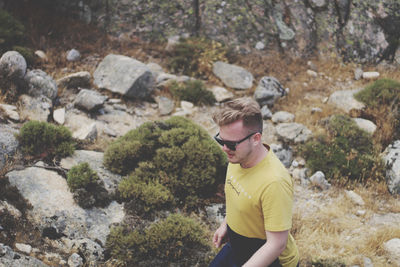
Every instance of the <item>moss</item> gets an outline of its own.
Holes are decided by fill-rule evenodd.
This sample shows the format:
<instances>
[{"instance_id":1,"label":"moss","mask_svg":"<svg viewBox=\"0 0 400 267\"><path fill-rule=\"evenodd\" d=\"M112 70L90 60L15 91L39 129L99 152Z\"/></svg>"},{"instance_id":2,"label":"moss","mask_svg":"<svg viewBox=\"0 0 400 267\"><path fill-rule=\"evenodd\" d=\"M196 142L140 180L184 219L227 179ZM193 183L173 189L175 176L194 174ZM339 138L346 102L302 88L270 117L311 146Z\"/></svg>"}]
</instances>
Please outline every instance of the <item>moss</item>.
<instances>
[{"instance_id":1,"label":"moss","mask_svg":"<svg viewBox=\"0 0 400 267\"><path fill-rule=\"evenodd\" d=\"M112 257L124 262L129 266L138 266L140 262L142 265L146 263L151 264L157 263L163 265L174 263L180 266L193 266L203 260L199 253L205 253L208 249L206 230L200 223L191 218L178 214L172 214L165 219L152 224L147 228L142 231L138 230L130 231L125 227L120 226L112 229L107 239L106 246Z\"/></svg>"},{"instance_id":2,"label":"moss","mask_svg":"<svg viewBox=\"0 0 400 267\"><path fill-rule=\"evenodd\" d=\"M58 126L45 122L33 121L29 121L22 126L18 135L17 138L23 152L33 156L51 157L49 158L58 157L63 157L72 155L75 149L74 146L75 144L73 140L71 132L65 126Z\"/></svg>"},{"instance_id":3,"label":"moss","mask_svg":"<svg viewBox=\"0 0 400 267\"><path fill-rule=\"evenodd\" d=\"M183 100L191 102L195 104L202 104L211 105L215 103L216 101L214 94L210 91L206 89L204 85L201 81L196 80L194 81L188 81L181 84L176 82L172 82L169 88L171 92L174 97L178 98L178 100Z\"/></svg>"},{"instance_id":4,"label":"moss","mask_svg":"<svg viewBox=\"0 0 400 267\"><path fill-rule=\"evenodd\" d=\"M108 147L105 153L105 163L108 168L119 173L126 173L131 175L123 179L118 188L122 198L126 200L139 201L146 210L157 209L162 209L173 204L187 207L191 206L201 199L212 195L216 190L217 183L223 183L227 161L225 155L205 130L187 119L180 117L173 117L163 122L152 122L144 124L138 128L129 132ZM189 206L185 199L190 196L191 198ZM152 200L157 192L160 196Z\"/></svg>"},{"instance_id":5,"label":"moss","mask_svg":"<svg viewBox=\"0 0 400 267\"><path fill-rule=\"evenodd\" d=\"M374 150L372 138L368 133L360 129L351 118L341 115L336 115L331 118L327 126L328 134L325 136L319 136L303 145L300 150L305 158L308 166L312 172L323 171L329 181L340 181L347 182L348 180L365 181L372 178L379 180L383 179L383 172L382 165L379 160L378 151Z\"/></svg>"},{"instance_id":6,"label":"moss","mask_svg":"<svg viewBox=\"0 0 400 267\"><path fill-rule=\"evenodd\" d=\"M23 25L6 11L0 8L0 54L4 53L12 47L12 46L20 44L23 41L25 29Z\"/></svg>"},{"instance_id":7,"label":"moss","mask_svg":"<svg viewBox=\"0 0 400 267\"><path fill-rule=\"evenodd\" d=\"M73 192L80 188L86 188L92 184L95 184L99 178L96 172L92 170L87 162L83 162L85 163L82 163L72 167L69 171L67 175L67 182L69 187Z\"/></svg>"}]
</instances>

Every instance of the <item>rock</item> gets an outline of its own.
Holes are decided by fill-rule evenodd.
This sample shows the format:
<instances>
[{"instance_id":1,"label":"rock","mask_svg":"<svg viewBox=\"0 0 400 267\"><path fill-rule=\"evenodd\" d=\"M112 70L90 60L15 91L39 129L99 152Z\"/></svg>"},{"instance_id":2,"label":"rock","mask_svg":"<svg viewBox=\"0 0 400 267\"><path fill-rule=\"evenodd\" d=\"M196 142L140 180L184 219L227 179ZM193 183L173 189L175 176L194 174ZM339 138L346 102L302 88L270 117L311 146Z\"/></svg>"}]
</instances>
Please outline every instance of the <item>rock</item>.
<instances>
[{"instance_id":1,"label":"rock","mask_svg":"<svg viewBox=\"0 0 400 267\"><path fill-rule=\"evenodd\" d=\"M19 121L20 119L20 117L17 111L17 107L13 105L4 104L0 104L0 112L1 110L5 112L6 117L10 119L15 121Z\"/></svg>"},{"instance_id":2,"label":"rock","mask_svg":"<svg viewBox=\"0 0 400 267\"><path fill-rule=\"evenodd\" d=\"M34 120L47 122L52 106L52 101L46 97L42 96L34 98L30 96L26 95L22 95L19 97L20 111L20 116L22 120Z\"/></svg>"},{"instance_id":3,"label":"rock","mask_svg":"<svg viewBox=\"0 0 400 267\"><path fill-rule=\"evenodd\" d=\"M98 240L105 245L106 238L110 230L110 224L121 222L125 215L122 205L114 201L106 208L94 208L85 210L76 204L70 191L65 178L52 171L49 171L42 168L32 167L23 170L6 173L11 185L17 187L23 197L32 204L32 209L28 211L28 218L37 225L43 236L52 239L58 239L62 236L72 239L87 238L94 240Z\"/></svg>"},{"instance_id":4,"label":"rock","mask_svg":"<svg viewBox=\"0 0 400 267\"><path fill-rule=\"evenodd\" d=\"M175 107L175 102L171 99L167 97L161 96L155 98L157 103L158 103L158 108L161 116L162 115L167 115L171 114Z\"/></svg>"},{"instance_id":5,"label":"rock","mask_svg":"<svg viewBox=\"0 0 400 267\"><path fill-rule=\"evenodd\" d=\"M32 249L33 248L29 245L28 244L16 243L15 246L18 250L24 253L29 255L31 253Z\"/></svg>"},{"instance_id":6,"label":"rock","mask_svg":"<svg viewBox=\"0 0 400 267\"><path fill-rule=\"evenodd\" d=\"M48 58L44 51L40 50L36 50L34 54L40 59L44 61L48 61Z\"/></svg>"},{"instance_id":7,"label":"rock","mask_svg":"<svg viewBox=\"0 0 400 267\"><path fill-rule=\"evenodd\" d=\"M318 171L312 175L309 179L313 185L323 190L328 190L331 186L327 181L323 172L319 171Z\"/></svg>"},{"instance_id":8,"label":"rock","mask_svg":"<svg viewBox=\"0 0 400 267\"><path fill-rule=\"evenodd\" d=\"M279 139L283 140L284 142L288 142L301 143L305 142L311 137L312 133L307 127L301 124L297 123L281 123L276 126L276 131Z\"/></svg>"},{"instance_id":9,"label":"rock","mask_svg":"<svg viewBox=\"0 0 400 267\"><path fill-rule=\"evenodd\" d=\"M400 238L394 238L384 243L383 246L391 261L393 263L398 266L400 266Z\"/></svg>"},{"instance_id":10,"label":"rock","mask_svg":"<svg viewBox=\"0 0 400 267\"><path fill-rule=\"evenodd\" d=\"M275 123L292 122L293 122L295 117L294 114L284 111L279 111L275 113L274 113L272 117L272 121Z\"/></svg>"},{"instance_id":11,"label":"rock","mask_svg":"<svg viewBox=\"0 0 400 267\"><path fill-rule=\"evenodd\" d=\"M151 62L145 65L153 72L153 73L155 77L159 74L164 72L163 68L158 64L156 63Z\"/></svg>"},{"instance_id":12,"label":"rock","mask_svg":"<svg viewBox=\"0 0 400 267\"><path fill-rule=\"evenodd\" d=\"M15 51L8 51L1 56L0 61L0 76L16 81L16 80L21 79L25 76L27 68L27 64L25 58L19 53Z\"/></svg>"},{"instance_id":13,"label":"rock","mask_svg":"<svg viewBox=\"0 0 400 267\"><path fill-rule=\"evenodd\" d=\"M80 59L81 57L81 56L80 52L75 49L72 49L68 51L66 57L67 61L76 61Z\"/></svg>"},{"instance_id":14,"label":"rock","mask_svg":"<svg viewBox=\"0 0 400 267\"><path fill-rule=\"evenodd\" d=\"M85 262L90 263L89 266L97 266L99 261L103 260L104 256L104 249L97 243L89 239L85 238L77 240L73 240L72 243L71 250L74 251L78 251L80 256L81 254Z\"/></svg>"},{"instance_id":15,"label":"rock","mask_svg":"<svg viewBox=\"0 0 400 267\"><path fill-rule=\"evenodd\" d=\"M365 204L365 203L360 195L359 195L353 191L352 190L348 191L350 190L345 190L345 193L348 198L355 204L362 206L366 205Z\"/></svg>"},{"instance_id":16,"label":"rock","mask_svg":"<svg viewBox=\"0 0 400 267\"><path fill-rule=\"evenodd\" d=\"M383 153L383 159L386 165L386 180L388 187L389 192L393 194L400 194L400 140L398 140L388 146Z\"/></svg>"},{"instance_id":17,"label":"rock","mask_svg":"<svg viewBox=\"0 0 400 267\"><path fill-rule=\"evenodd\" d=\"M312 71L317 72L318 70L318 69L314 62L310 61L307 61L307 65Z\"/></svg>"},{"instance_id":18,"label":"rock","mask_svg":"<svg viewBox=\"0 0 400 267\"><path fill-rule=\"evenodd\" d=\"M398 227L398 223L400 220L400 213L387 213L385 214L375 214L370 217L369 221L367 221L367 225L371 226L372 227L383 227L381 226L390 227Z\"/></svg>"},{"instance_id":19,"label":"rock","mask_svg":"<svg viewBox=\"0 0 400 267\"><path fill-rule=\"evenodd\" d=\"M71 267L79 267L83 266L83 260L80 256L79 254L75 253L73 253L68 259L68 265Z\"/></svg>"},{"instance_id":20,"label":"rock","mask_svg":"<svg viewBox=\"0 0 400 267\"><path fill-rule=\"evenodd\" d=\"M166 51L172 51L174 47L178 44L180 40L180 36L178 35L174 35L176 36L172 36L168 38L167 44L165 48Z\"/></svg>"},{"instance_id":21,"label":"rock","mask_svg":"<svg viewBox=\"0 0 400 267\"><path fill-rule=\"evenodd\" d=\"M194 107L194 104L190 102L186 101L181 101L180 104L181 104L181 108L186 111L192 111Z\"/></svg>"},{"instance_id":22,"label":"rock","mask_svg":"<svg viewBox=\"0 0 400 267\"><path fill-rule=\"evenodd\" d=\"M264 43L260 41L256 43L255 48L258 50L263 50L265 47Z\"/></svg>"},{"instance_id":23,"label":"rock","mask_svg":"<svg viewBox=\"0 0 400 267\"><path fill-rule=\"evenodd\" d=\"M364 266L365 267L372 267L374 266L370 258L366 257L363 258Z\"/></svg>"},{"instance_id":24,"label":"rock","mask_svg":"<svg viewBox=\"0 0 400 267\"><path fill-rule=\"evenodd\" d=\"M210 206L206 206L206 208L205 208L207 216L209 220L214 222L218 225L222 223L222 222L225 218L225 205L223 204L214 204Z\"/></svg>"},{"instance_id":25,"label":"rock","mask_svg":"<svg viewBox=\"0 0 400 267\"><path fill-rule=\"evenodd\" d=\"M62 167L69 170L74 166L84 162L88 163L92 170L96 171L100 179L103 181L105 189L111 194L114 194L117 188L119 183L122 179L122 176L113 173L104 167L103 162L103 157L104 153L100 152L91 151L83 150L78 150L70 157L68 157L61 160L60 165Z\"/></svg>"},{"instance_id":26,"label":"rock","mask_svg":"<svg viewBox=\"0 0 400 267\"><path fill-rule=\"evenodd\" d=\"M233 93L222 87L218 86L212 86L212 87L208 89L213 93L217 102L224 102L233 99L234 95Z\"/></svg>"},{"instance_id":27,"label":"rock","mask_svg":"<svg viewBox=\"0 0 400 267\"><path fill-rule=\"evenodd\" d=\"M25 266L40 267L49 267L41 261L32 257L26 256L25 255L14 252L10 247L0 243L0 266L15 267Z\"/></svg>"},{"instance_id":28,"label":"rock","mask_svg":"<svg viewBox=\"0 0 400 267\"><path fill-rule=\"evenodd\" d=\"M54 110L53 115L53 117L54 121L61 125L63 125L65 122L65 108L59 108L61 109Z\"/></svg>"},{"instance_id":29,"label":"rock","mask_svg":"<svg viewBox=\"0 0 400 267\"><path fill-rule=\"evenodd\" d=\"M359 80L361 79L363 74L363 70L360 68L356 68L354 71L354 78L355 80Z\"/></svg>"},{"instance_id":30,"label":"rock","mask_svg":"<svg viewBox=\"0 0 400 267\"><path fill-rule=\"evenodd\" d=\"M329 98L328 103L333 105L343 110L348 113L353 109L358 110L362 110L365 106L366 105L358 101L354 98L354 94L355 94L362 90L363 89L356 89L354 90L347 90L337 91L331 94Z\"/></svg>"},{"instance_id":31,"label":"rock","mask_svg":"<svg viewBox=\"0 0 400 267\"><path fill-rule=\"evenodd\" d=\"M366 211L364 210L357 210L356 215L359 216L364 216L366 213Z\"/></svg>"},{"instance_id":32,"label":"rock","mask_svg":"<svg viewBox=\"0 0 400 267\"><path fill-rule=\"evenodd\" d=\"M145 64L132 58L120 55L108 54L102 61L94 72L94 82L96 86L131 98L137 98L141 99L148 98L154 90L155 80L151 71Z\"/></svg>"},{"instance_id":33,"label":"rock","mask_svg":"<svg viewBox=\"0 0 400 267\"><path fill-rule=\"evenodd\" d=\"M308 76L315 78L319 76L318 75L317 72L316 72L312 70L307 70L306 72Z\"/></svg>"},{"instance_id":34,"label":"rock","mask_svg":"<svg viewBox=\"0 0 400 267\"><path fill-rule=\"evenodd\" d=\"M102 107L105 102L107 98L107 97L103 95L96 91L87 89L82 89L78 94L75 99L74 104L76 107L84 109L88 111L93 111L97 110Z\"/></svg>"},{"instance_id":35,"label":"rock","mask_svg":"<svg viewBox=\"0 0 400 267\"><path fill-rule=\"evenodd\" d=\"M375 79L379 77L380 75L380 73L378 72L363 72L362 77L364 79Z\"/></svg>"},{"instance_id":36,"label":"rock","mask_svg":"<svg viewBox=\"0 0 400 267\"><path fill-rule=\"evenodd\" d=\"M291 173L292 177L295 179L303 181L303 180L307 179L308 176L307 175L308 169L306 168L294 168Z\"/></svg>"},{"instance_id":37,"label":"rock","mask_svg":"<svg viewBox=\"0 0 400 267\"><path fill-rule=\"evenodd\" d=\"M289 168L291 165L293 158L293 151L290 147L286 147L280 144L271 144L270 147L272 150L284 165L285 167Z\"/></svg>"},{"instance_id":38,"label":"rock","mask_svg":"<svg viewBox=\"0 0 400 267\"><path fill-rule=\"evenodd\" d=\"M353 118L358 127L371 134L373 134L377 128L377 126L371 121L365 119L359 118Z\"/></svg>"},{"instance_id":39,"label":"rock","mask_svg":"<svg viewBox=\"0 0 400 267\"><path fill-rule=\"evenodd\" d=\"M11 215L15 218L20 218L22 215L22 213L16 208L12 205L4 201L0 200L0 212L2 212L2 214L5 210Z\"/></svg>"},{"instance_id":40,"label":"rock","mask_svg":"<svg viewBox=\"0 0 400 267\"><path fill-rule=\"evenodd\" d=\"M24 79L27 85L27 90L29 95L32 96L36 97L41 96L45 96L50 99L54 101L57 96L58 90L57 85L53 78L43 71L38 69L28 71L25 76Z\"/></svg>"},{"instance_id":41,"label":"rock","mask_svg":"<svg viewBox=\"0 0 400 267\"><path fill-rule=\"evenodd\" d=\"M213 64L213 73L227 86L235 89L242 90L248 89L252 87L253 79L254 79L252 74L243 68L239 66L233 65L219 61L218 61Z\"/></svg>"},{"instance_id":42,"label":"rock","mask_svg":"<svg viewBox=\"0 0 400 267\"><path fill-rule=\"evenodd\" d=\"M267 76L264 76L260 81L255 91L254 96L255 100L259 103L260 106L265 106L266 104L269 108L273 106L275 101L280 98L287 94L285 90L276 78Z\"/></svg>"},{"instance_id":43,"label":"rock","mask_svg":"<svg viewBox=\"0 0 400 267\"><path fill-rule=\"evenodd\" d=\"M266 104L265 107L264 105L261 109L261 112L263 120L271 119L272 117L272 113Z\"/></svg>"},{"instance_id":44,"label":"rock","mask_svg":"<svg viewBox=\"0 0 400 267\"><path fill-rule=\"evenodd\" d=\"M11 160L16 151L18 146L18 142L15 137L15 134L19 133L18 132L18 131L6 125L0 124L0 170L2 170L6 163L10 160Z\"/></svg>"},{"instance_id":45,"label":"rock","mask_svg":"<svg viewBox=\"0 0 400 267\"><path fill-rule=\"evenodd\" d=\"M74 132L73 132L72 136L77 139L82 140L94 141L97 137L98 133L96 125L96 122L91 123L93 124L87 125L82 125L80 129Z\"/></svg>"},{"instance_id":46,"label":"rock","mask_svg":"<svg viewBox=\"0 0 400 267\"><path fill-rule=\"evenodd\" d=\"M87 71L83 71L75 73L66 76L57 80L56 82L59 87L70 88L86 87L90 85L91 78L91 74Z\"/></svg>"}]
</instances>

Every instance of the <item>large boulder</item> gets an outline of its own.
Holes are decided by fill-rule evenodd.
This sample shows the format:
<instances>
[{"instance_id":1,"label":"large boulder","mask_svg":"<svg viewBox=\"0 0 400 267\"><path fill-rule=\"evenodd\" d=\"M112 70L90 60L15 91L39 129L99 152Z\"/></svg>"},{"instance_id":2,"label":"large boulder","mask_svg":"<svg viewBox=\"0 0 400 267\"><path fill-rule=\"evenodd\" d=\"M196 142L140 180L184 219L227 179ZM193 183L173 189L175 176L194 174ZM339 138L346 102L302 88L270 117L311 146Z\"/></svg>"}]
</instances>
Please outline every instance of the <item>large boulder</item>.
<instances>
[{"instance_id":1,"label":"large boulder","mask_svg":"<svg viewBox=\"0 0 400 267\"><path fill-rule=\"evenodd\" d=\"M0 266L17 267L22 266L43 267L48 267L48 265L47 265L41 261L32 257L21 254L13 251L10 247L0 243Z\"/></svg>"},{"instance_id":2,"label":"large boulder","mask_svg":"<svg viewBox=\"0 0 400 267\"><path fill-rule=\"evenodd\" d=\"M103 95L96 91L87 89L82 89L78 94L75 99L74 104L76 107L81 108L88 111L93 111L97 110L102 107L105 102L107 98L107 97Z\"/></svg>"},{"instance_id":3,"label":"large boulder","mask_svg":"<svg viewBox=\"0 0 400 267\"><path fill-rule=\"evenodd\" d=\"M213 73L227 86L236 89L242 90L251 88L253 83L253 75L242 67L218 61L213 64Z\"/></svg>"},{"instance_id":4,"label":"large boulder","mask_svg":"<svg viewBox=\"0 0 400 267\"><path fill-rule=\"evenodd\" d=\"M364 108L365 106L364 104L358 101L354 98L354 94L355 94L362 90L363 89L355 89L351 90L345 90L337 91L331 94L329 98L328 103L333 105L340 109L341 109L348 113L353 109L356 110L360 110Z\"/></svg>"},{"instance_id":5,"label":"large boulder","mask_svg":"<svg viewBox=\"0 0 400 267\"><path fill-rule=\"evenodd\" d=\"M35 69L27 72L24 78L27 84L27 86L28 94L35 97L40 96L45 96L50 99L54 101L57 96L58 90L57 85L53 78L43 71L39 69Z\"/></svg>"},{"instance_id":6,"label":"large boulder","mask_svg":"<svg viewBox=\"0 0 400 267\"><path fill-rule=\"evenodd\" d=\"M272 107L273 106L275 101L280 98L286 95L286 91L277 79L273 77L267 76L263 76L265 77L262 77L254 93L254 97L256 101L260 104L261 107L267 105L268 107Z\"/></svg>"},{"instance_id":7,"label":"large boulder","mask_svg":"<svg viewBox=\"0 0 400 267\"><path fill-rule=\"evenodd\" d=\"M47 122L49 116L51 112L52 105L52 101L48 98L45 96L36 97L32 97L28 95L21 95L19 98L20 112L20 116L22 120L32 120L43 121Z\"/></svg>"},{"instance_id":8,"label":"large boulder","mask_svg":"<svg viewBox=\"0 0 400 267\"><path fill-rule=\"evenodd\" d=\"M154 89L155 84L155 80L151 70L143 63L127 56L120 55L108 54L102 61L94 72L94 84L100 88L103 88L116 93L132 98L144 99L149 97Z\"/></svg>"},{"instance_id":9,"label":"large boulder","mask_svg":"<svg viewBox=\"0 0 400 267\"><path fill-rule=\"evenodd\" d=\"M384 152L384 156L383 158L385 162L387 168L386 173L386 179L389 191L393 194L400 194L400 140L397 140L392 144L387 147Z\"/></svg>"},{"instance_id":10,"label":"large boulder","mask_svg":"<svg viewBox=\"0 0 400 267\"><path fill-rule=\"evenodd\" d=\"M19 53L15 51L9 51L5 53L4 53L0 59L0 76L10 79L19 79L23 78L26 73L27 65L25 58Z\"/></svg>"},{"instance_id":11,"label":"large boulder","mask_svg":"<svg viewBox=\"0 0 400 267\"><path fill-rule=\"evenodd\" d=\"M280 139L285 142L294 143L303 143L305 142L311 137L312 133L307 127L301 124L297 123L281 123L276 126L276 131L279 139Z\"/></svg>"}]
</instances>

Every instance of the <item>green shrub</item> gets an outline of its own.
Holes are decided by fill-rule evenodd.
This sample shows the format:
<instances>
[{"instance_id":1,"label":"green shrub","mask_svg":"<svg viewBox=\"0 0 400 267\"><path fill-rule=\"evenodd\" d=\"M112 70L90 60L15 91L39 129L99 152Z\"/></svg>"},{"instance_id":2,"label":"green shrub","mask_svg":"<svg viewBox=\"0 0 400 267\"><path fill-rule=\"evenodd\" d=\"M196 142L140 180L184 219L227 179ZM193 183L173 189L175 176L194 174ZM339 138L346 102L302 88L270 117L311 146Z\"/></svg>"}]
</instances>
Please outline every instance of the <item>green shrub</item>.
<instances>
[{"instance_id":1,"label":"green shrub","mask_svg":"<svg viewBox=\"0 0 400 267\"><path fill-rule=\"evenodd\" d=\"M193 266L204 260L200 253L205 253L210 249L208 245L206 231L204 227L198 222L191 218L178 214L172 214L165 219L152 224L147 228L142 231L137 229L130 231L125 227L120 226L112 229L107 239L106 248L110 251L111 257L124 262L129 266L138 266L139 262L144 267L146 263L150 264L152 263L158 266L165 266L175 262L179 266Z\"/></svg>"},{"instance_id":2,"label":"green shrub","mask_svg":"<svg viewBox=\"0 0 400 267\"><path fill-rule=\"evenodd\" d=\"M194 205L197 200L212 195L216 190L216 185L223 182L226 168L226 156L205 130L183 117L173 117L163 122L153 122L144 124L138 128L129 132L124 136L120 138L105 151L105 165L110 169L119 173L131 173L119 185L118 189L122 198L128 200L132 199L145 202L146 210L168 206L171 202L171 193L178 204L182 206L187 205L186 198L190 196L190 205ZM158 205L149 200L159 191ZM144 153L139 149L134 150L127 149L130 145L134 147L141 146L146 148ZM166 190L170 191L169 195Z\"/></svg>"},{"instance_id":3,"label":"green shrub","mask_svg":"<svg viewBox=\"0 0 400 267\"><path fill-rule=\"evenodd\" d=\"M203 38L189 38L180 41L170 52L168 66L172 72L178 72L190 76L201 77L203 76L208 77L212 72L212 66L215 61L227 61L228 49L221 44L221 43Z\"/></svg>"},{"instance_id":4,"label":"green shrub","mask_svg":"<svg viewBox=\"0 0 400 267\"><path fill-rule=\"evenodd\" d=\"M27 47L19 46L13 46L12 49L13 51L17 51L18 52L24 57L26 61L28 66L29 66L35 63L36 58L33 50Z\"/></svg>"},{"instance_id":5,"label":"green shrub","mask_svg":"<svg viewBox=\"0 0 400 267\"><path fill-rule=\"evenodd\" d=\"M83 162L85 163L82 163L72 167L69 171L67 175L67 182L69 187L73 192L81 188L86 188L96 183L99 179L99 178L96 172L92 170L87 162Z\"/></svg>"},{"instance_id":6,"label":"green shrub","mask_svg":"<svg viewBox=\"0 0 400 267\"><path fill-rule=\"evenodd\" d=\"M12 47L12 46L20 44L23 41L25 29L23 25L6 11L0 8L0 54L4 53Z\"/></svg>"},{"instance_id":7,"label":"green shrub","mask_svg":"<svg viewBox=\"0 0 400 267\"><path fill-rule=\"evenodd\" d=\"M349 180L363 181L371 178L378 179L382 179L383 170L379 160L378 151L374 150L372 138L368 133L360 129L352 119L346 116L340 115L331 117L327 126L328 136L319 136L303 145L300 150L306 159L307 166L312 172L321 171L325 174L328 180L335 181L345 181Z\"/></svg>"},{"instance_id":8,"label":"green shrub","mask_svg":"<svg viewBox=\"0 0 400 267\"><path fill-rule=\"evenodd\" d=\"M21 147L23 152L33 156L54 157L63 157L68 156L73 154L74 150L74 142L70 131L66 127L62 126L58 126L45 122L33 121L29 121L22 126L18 135L17 134L17 138Z\"/></svg>"},{"instance_id":9,"label":"green shrub","mask_svg":"<svg viewBox=\"0 0 400 267\"><path fill-rule=\"evenodd\" d=\"M377 108L381 107L383 105L390 105L394 102L399 104L400 98L400 82L394 80L388 79L379 79L367 87L363 90L355 94L355 98L360 101L364 102L368 107Z\"/></svg>"},{"instance_id":10,"label":"green shrub","mask_svg":"<svg viewBox=\"0 0 400 267\"><path fill-rule=\"evenodd\" d=\"M171 92L174 97L178 98L178 100L183 100L191 102L195 104L202 104L211 105L215 103L216 101L214 94L211 91L207 90L202 82L198 80L192 81L190 80L181 84L176 82L172 82L169 88Z\"/></svg>"}]
</instances>

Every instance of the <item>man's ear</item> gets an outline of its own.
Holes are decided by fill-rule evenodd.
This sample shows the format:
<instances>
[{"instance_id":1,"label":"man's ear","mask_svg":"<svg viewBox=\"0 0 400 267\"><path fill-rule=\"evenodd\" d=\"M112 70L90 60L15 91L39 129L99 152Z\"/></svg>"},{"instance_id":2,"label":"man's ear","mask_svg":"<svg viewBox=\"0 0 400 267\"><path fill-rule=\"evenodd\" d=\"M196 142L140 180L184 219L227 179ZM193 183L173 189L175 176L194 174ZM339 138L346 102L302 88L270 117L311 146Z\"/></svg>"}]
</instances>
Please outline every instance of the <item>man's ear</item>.
<instances>
[{"instance_id":1,"label":"man's ear","mask_svg":"<svg viewBox=\"0 0 400 267\"><path fill-rule=\"evenodd\" d=\"M255 133L253 137L254 139L254 144L257 145L260 143L262 143L262 134L260 133L256 133L256 135Z\"/></svg>"}]
</instances>

